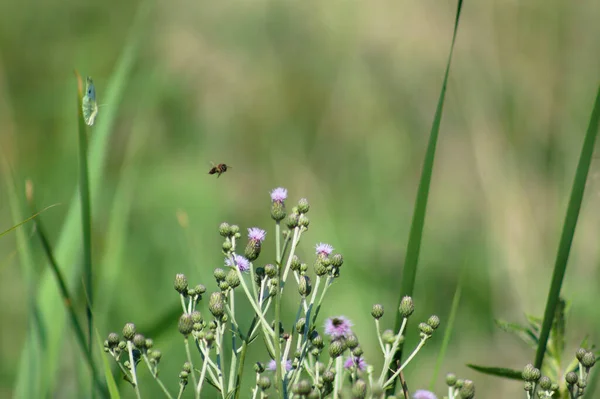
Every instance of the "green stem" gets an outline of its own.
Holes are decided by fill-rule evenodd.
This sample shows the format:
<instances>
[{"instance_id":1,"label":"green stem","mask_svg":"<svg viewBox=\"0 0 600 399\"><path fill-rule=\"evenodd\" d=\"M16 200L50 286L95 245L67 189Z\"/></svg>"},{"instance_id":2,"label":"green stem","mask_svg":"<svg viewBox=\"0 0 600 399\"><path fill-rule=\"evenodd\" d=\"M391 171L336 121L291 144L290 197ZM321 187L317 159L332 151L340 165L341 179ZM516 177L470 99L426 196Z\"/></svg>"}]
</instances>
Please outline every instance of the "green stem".
<instances>
[{"instance_id":1,"label":"green stem","mask_svg":"<svg viewBox=\"0 0 600 399\"><path fill-rule=\"evenodd\" d=\"M138 399L141 399L141 395L139 389L138 381L137 378L136 367L133 356L133 345L132 341L127 341L127 345L129 356L130 367L130 371L134 387L135 392Z\"/></svg>"},{"instance_id":2,"label":"green stem","mask_svg":"<svg viewBox=\"0 0 600 399\"><path fill-rule=\"evenodd\" d=\"M189 341L188 336L185 336L184 341L188 362L190 363L191 372L193 384L194 387L198 386L197 385L197 380L195 374L195 370L193 364L191 353L189 345ZM196 398L199 398L199 396L196 392Z\"/></svg>"},{"instance_id":3,"label":"green stem","mask_svg":"<svg viewBox=\"0 0 600 399\"><path fill-rule=\"evenodd\" d=\"M241 383L244 370L245 359L246 355L247 347L248 345L246 340L243 341L239 360L237 374L236 378L235 393L234 399L239 399ZM249 335L246 339L250 339Z\"/></svg>"},{"instance_id":4,"label":"green stem","mask_svg":"<svg viewBox=\"0 0 600 399\"><path fill-rule=\"evenodd\" d=\"M144 361L148 368L152 376L157 382L165 394L169 399L173 399L171 395L158 376L156 372L151 365L147 355L143 353L143 357Z\"/></svg>"}]
</instances>

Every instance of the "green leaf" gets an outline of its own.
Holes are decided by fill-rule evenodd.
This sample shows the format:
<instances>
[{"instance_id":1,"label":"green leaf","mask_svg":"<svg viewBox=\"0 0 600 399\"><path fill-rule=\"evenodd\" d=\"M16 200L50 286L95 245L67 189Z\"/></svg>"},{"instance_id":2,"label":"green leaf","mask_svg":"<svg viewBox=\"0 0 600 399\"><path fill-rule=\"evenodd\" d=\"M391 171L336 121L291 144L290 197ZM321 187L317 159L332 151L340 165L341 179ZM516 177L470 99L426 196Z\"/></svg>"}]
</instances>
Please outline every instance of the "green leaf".
<instances>
[{"instance_id":1,"label":"green leaf","mask_svg":"<svg viewBox=\"0 0 600 399\"><path fill-rule=\"evenodd\" d=\"M532 329L520 325L515 323L510 323L502 320L496 319L495 322L498 327L502 330L509 333L513 334L516 336L528 345L535 349L537 345L538 341L537 337L535 333Z\"/></svg>"},{"instance_id":2,"label":"green leaf","mask_svg":"<svg viewBox=\"0 0 600 399\"><path fill-rule=\"evenodd\" d=\"M467 364L468 367L479 372L489 375L501 377L509 379L522 381L522 371L507 368L495 367L480 366L471 364Z\"/></svg>"},{"instance_id":3,"label":"green leaf","mask_svg":"<svg viewBox=\"0 0 600 399\"><path fill-rule=\"evenodd\" d=\"M547 298L542 327L540 334L540 341L537 350L534 364L537 368L541 368L546 351L547 343L554 319L563 280L566 272L567 264L583 198L584 193L600 121L600 84L597 90L596 97L586 134L584 140L564 222L550 288Z\"/></svg>"}]
</instances>

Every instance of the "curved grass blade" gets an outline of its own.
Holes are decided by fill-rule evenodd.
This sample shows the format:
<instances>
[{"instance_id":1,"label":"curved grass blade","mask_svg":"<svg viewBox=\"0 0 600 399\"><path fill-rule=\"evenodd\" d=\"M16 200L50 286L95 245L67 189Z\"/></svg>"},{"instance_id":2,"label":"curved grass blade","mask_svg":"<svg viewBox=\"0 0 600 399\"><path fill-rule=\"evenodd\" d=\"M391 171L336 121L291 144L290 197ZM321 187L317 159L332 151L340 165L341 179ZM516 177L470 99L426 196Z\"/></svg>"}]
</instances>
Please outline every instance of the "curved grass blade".
<instances>
[{"instance_id":1,"label":"curved grass blade","mask_svg":"<svg viewBox=\"0 0 600 399\"><path fill-rule=\"evenodd\" d=\"M57 204L50 205L26 219L6 230L0 233L0 237L13 231L19 227L30 221L34 219L42 213L51 208L59 205L61 205L57 203Z\"/></svg>"},{"instance_id":2,"label":"curved grass blade","mask_svg":"<svg viewBox=\"0 0 600 399\"><path fill-rule=\"evenodd\" d=\"M600 122L600 86L599 84L594 105L582 148L576 172L560 241L550 288L547 301L534 364L536 368L541 369L546 351L548 340L554 320L564 277L581 206L586 183L592 158L596 138Z\"/></svg>"},{"instance_id":3,"label":"curved grass blade","mask_svg":"<svg viewBox=\"0 0 600 399\"><path fill-rule=\"evenodd\" d=\"M468 367L472 369L480 372L485 374L509 379L522 381L522 371L507 368L495 367L480 366L471 364L467 364Z\"/></svg>"},{"instance_id":4,"label":"curved grass blade","mask_svg":"<svg viewBox=\"0 0 600 399\"><path fill-rule=\"evenodd\" d=\"M107 106L102 118L96 122L94 132L90 139L89 154L89 182L91 204L94 204L99 192L100 184L102 180L109 139L128 78L132 70L140 41L143 37L143 23L147 14L151 9L152 1L142 1L125 46L117 62L117 66L106 89L106 97ZM48 345L47 353L40 366L44 371L44 379L38 397L47 397L57 384L56 376L61 357L62 334L66 315L60 296L56 292L54 278L47 273L42 277L38 290L37 306L39 307L43 325L47 332ZM81 271L77 261L80 245L81 227L79 217L81 210L77 192L73 198L54 253L56 257L57 263L61 265L64 276L68 283L76 284ZM29 370L21 366L17 378L17 384L27 384L30 378ZM21 356L27 359L29 350L27 346Z\"/></svg>"},{"instance_id":5,"label":"curved grass blade","mask_svg":"<svg viewBox=\"0 0 600 399\"><path fill-rule=\"evenodd\" d=\"M457 9L451 45L442 86L431 130L416 198L404 265L401 278L401 285L397 308L398 309L403 296L412 296L413 293L424 225L429 192L437 143L441 121L448 79L457 31L459 24L463 1L458 0ZM399 330L402 319L396 309L395 331ZM399 350L395 356L395 363L401 362L402 350ZM395 388L396 379L388 391L393 392ZM388 377L394 372L389 370Z\"/></svg>"}]
</instances>

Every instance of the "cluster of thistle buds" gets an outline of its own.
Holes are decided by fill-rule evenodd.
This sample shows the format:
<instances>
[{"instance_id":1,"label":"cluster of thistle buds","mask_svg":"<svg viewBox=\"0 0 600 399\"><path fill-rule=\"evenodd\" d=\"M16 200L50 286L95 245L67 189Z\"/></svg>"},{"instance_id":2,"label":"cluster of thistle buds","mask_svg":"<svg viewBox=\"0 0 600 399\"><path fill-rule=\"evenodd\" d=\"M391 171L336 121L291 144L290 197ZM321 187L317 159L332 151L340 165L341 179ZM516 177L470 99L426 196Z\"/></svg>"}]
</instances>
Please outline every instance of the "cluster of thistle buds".
<instances>
[{"instance_id":1,"label":"cluster of thistle buds","mask_svg":"<svg viewBox=\"0 0 600 399\"><path fill-rule=\"evenodd\" d=\"M457 379L456 375L452 373L448 373L446 377L446 384L448 387L448 394L447 399L470 399L474 398L475 394L475 386L473 381L466 379Z\"/></svg>"},{"instance_id":2,"label":"cluster of thistle buds","mask_svg":"<svg viewBox=\"0 0 600 399\"><path fill-rule=\"evenodd\" d=\"M551 398L558 390L560 386L556 383L552 382L548 376L542 376L541 371L532 364L527 364L523 370L522 377L525 382L524 385L524 390L526 391L528 399L533 399L536 391L537 391L537 395L540 399Z\"/></svg>"},{"instance_id":3,"label":"cluster of thistle buds","mask_svg":"<svg viewBox=\"0 0 600 399\"><path fill-rule=\"evenodd\" d=\"M582 397L586 388L591 368L596 364L596 357L593 352L580 347L576 352L576 357L579 363L578 372L579 370L579 375L573 371L569 372L565 377L568 390L572 398Z\"/></svg>"}]
</instances>

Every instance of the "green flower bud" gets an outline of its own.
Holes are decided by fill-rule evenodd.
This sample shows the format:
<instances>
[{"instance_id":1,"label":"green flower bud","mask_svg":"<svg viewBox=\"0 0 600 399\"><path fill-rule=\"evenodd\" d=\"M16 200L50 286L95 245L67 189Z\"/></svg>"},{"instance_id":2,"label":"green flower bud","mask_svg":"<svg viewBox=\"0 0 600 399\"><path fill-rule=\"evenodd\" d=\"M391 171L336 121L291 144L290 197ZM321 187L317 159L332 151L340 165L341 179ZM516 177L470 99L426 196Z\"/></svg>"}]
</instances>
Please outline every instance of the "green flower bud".
<instances>
[{"instance_id":1,"label":"green flower bud","mask_svg":"<svg viewBox=\"0 0 600 399\"><path fill-rule=\"evenodd\" d=\"M303 297L309 296L312 291L312 287L309 276L300 276L298 288L299 294Z\"/></svg>"},{"instance_id":2,"label":"green flower bud","mask_svg":"<svg viewBox=\"0 0 600 399\"><path fill-rule=\"evenodd\" d=\"M307 272L308 268L307 264L306 263L302 263L301 265L300 263L300 273L305 274Z\"/></svg>"},{"instance_id":3,"label":"green flower bud","mask_svg":"<svg viewBox=\"0 0 600 399\"><path fill-rule=\"evenodd\" d=\"M440 320L438 316L434 315L431 315L427 321L427 324L434 330L438 328L440 323Z\"/></svg>"},{"instance_id":4,"label":"green flower bud","mask_svg":"<svg viewBox=\"0 0 600 399\"><path fill-rule=\"evenodd\" d=\"M185 371L181 371L179 375L180 379L187 379L189 375L189 372Z\"/></svg>"},{"instance_id":5,"label":"green flower bud","mask_svg":"<svg viewBox=\"0 0 600 399\"><path fill-rule=\"evenodd\" d=\"M329 348L329 354L331 358L336 358L340 356L345 351L346 347L345 343L341 340L338 339L331 342Z\"/></svg>"},{"instance_id":6,"label":"green flower bud","mask_svg":"<svg viewBox=\"0 0 600 399\"><path fill-rule=\"evenodd\" d=\"M187 296L192 297L194 297L196 294L195 288L188 288L187 292Z\"/></svg>"},{"instance_id":7,"label":"green flower bud","mask_svg":"<svg viewBox=\"0 0 600 399\"><path fill-rule=\"evenodd\" d=\"M580 362L583 358L583 357L587 352L587 350L583 348L579 348L576 352L576 357Z\"/></svg>"},{"instance_id":8,"label":"green flower bud","mask_svg":"<svg viewBox=\"0 0 600 399\"><path fill-rule=\"evenodd\" d=\"M148 338L145 341L145 346L147 349L151 349L153 347L153 343L154 344L152 339Z\"/></svg>"},{"instance_id":9,"label":"green flower bud","mask_svg":"<svg viewBox=\"0 0 600 399\"><path fill-rule=\"evenodd\" d=\"M565 378L567 384L572 385L576 384L578 381L578 377L577 373L573 372L568 372Z\"/></svg>"},{"instance_id":10,"label":"green flower bud","mask_svg":"<svg viewBox=\"0 0 600 399\"><path fill-rule=\"evenodd\" d=\"M286 213L285 206L283 202L275 201L272 202L271 211L271 215L272 219L276 221L280 221L284 219L286 215Z\"/></svg>"},{"instance_id":11,"label":"green flower bud","mask_svg":"<svg viewBox=\"0 0 600 399\"><path fill-rule=\"evenodd\" d=\"M259 256L261 251L261 242L258 240L250 240L247 244L245 249L244 254L247 259L252 262L256 260Z\"/></svg>"},{"instance_id":12,"label":"green flower bud","mask_svg":"<svg viewBox=\"0 0 600 399\"><path fill-rule=\"evenodd\" d=\"M305 330L305 319L303 318L299 318L295 326L297 331L299 335L303 335Z\"/></svg>"},{"instance_id":13,"label":"green flower bud","mask_svg":"<svg viewBox=\"0 0 600 399\"><path fill-rule=\"evenodd\" d=\"M367 386L364 380L360 379L358 379L354 384L352 387L352 393L355 398L359 399L363 399L366 397L367 387Z\"/></svg>"},{"instance_id":14,"label":"green flower bud","mask_svg":"<svg viewBox=\"0 0 600 399\"><path fill-rule=\"evenodd\" d=\"M196 293L199 295L201 295L205 293L206 291L206 287L204 285L200 284L198 284L195 288Z\"/></svg>"},{"instance_id":15,"label":"green flower bud","mask_svg":"<svg viewBox=\"0 0 600 399\"><path fill-rule=\"evenodd\" d=\"M295 229L297 226L298 228L300 216L297 214L293 213L289 215L287 220L286 223L287 227L291 230Z\"/></svg>"},{"instance_id":16,"label":"green flower bud","mask_svg":"<svg viewBox=\"0 0 600 399\"><path fill-rule=\"evenodd\" d=\"M577 387L581 390L585 389L587 386L587 381L584 379L582 379L577 382Z\"/></svg>"},{"instance_id":17,"label":"green flower bud","mask_svg":"<svg viewBox=\"0 0 600 399\"><path fill-rule=\"evenodd\" d=\"M188 336L192 331L194 322L193 324L192 318L190 314L185 313L180 316L180 318L178 324L178 329L181 334L185 336Z\"/></svg>"},{"instance_id":18,"label":"green flower bud","mask_svg":"<svg viewBox=\"0 0 600 399\"><path fill-rule=\"evenodd\" d=\"M335 377L335 373L331 370L326 370L322 375L323 381L327 383L330 383L334 381Z\"/></svg>"},{"instance_id":19,"label":"green flower bud","mask_svg":"<svg viewBox=\"0 0 600 399\"><path fill-rule=\"evenodd\" d=\"M533 392L535 385L535 383L530 381L526 381L524 384L524 390L527 392Z\"/></svg>"},{"instance_id":20,"label":"green flower bud","mask_svg":"<svg viewBox=\"0 0 600 399\"><path fill-rule=\"evenodd\" d=\"M274 278L277 276L278 272L277 267L271 264L266 264L268 265L265 265L264 269L266 276L270 278Z\"/></svg>"},{"instance_id":21,"label":"green flower bud","mask_svg":"<svg viewBox=\"0 0 600 399\"><path fill-rule=\"evenodd\" d=\"M469 380L464 380L463 386L459 389L459 394L461 399L472 399L475 395L475 387L473 381Z\"/></svg>"},{"instance_id":22,"label":"green flower bud","mask_svg":"<svg viewBox=\"0 0 600 399\"><path fill-rule=\"evenodd\" d=\"M227 273L226 280L224 280L228 283L231 288L235 288L239 286L240 284L240 280L237 272L233 269L232 269Z\"/></svg>"},{"instance_id":23,"label":"green flower bud","mask_svg":"<svg viewBox=\"0 0 600 399\"><path fill-rule=\"evenodd\" d=\"M550 390L555 392L558 391L559 387L560 386L556 383L552 383L551 388L550 386Z\"/></svg>"},{"instance_id":24,"label":"green flower bud","mask_svg":"<svg viewBox=\"0 0 600 399\"><path fill-rule=\"evenodd\" d=\"M119 342L119 338L118 334L113 332L108 335L108 340L107 338L108 343L108 347L112 349L113 348L117 346Z\"/></svg>"},{"instance_id":25,"label":"green flower bud","mask_svg":"<svg viewBox=\"0 0 600 399\"><path fill-rule=\"evenodd\" d=\"M384 310L383 305L379 304L375 304L372 308L371 314L374 318L378 320L379 319L383 316L384 312Z\"/></svg>"},{"instance_id":26,"label":"green flower bud","mask_svg":"<svg viewBox=\"0 0 600 399\"><path fill-rule=\"evenodd\" d=\"M319 276L323 276L327 274L327 266L325 265L324 258L318 257L317 258L314 265L314 270L316 275Z\"/></svg>"},{"instance_id":27,"label":"green flower bud","mask_svg":"<svg viewBox=\"0 0 600 399\"><path fill-rule=\"evenodd\" d=\"M160 360L162 356L162 352L159 350L152 350L150 357L155 363L158 363Z\"/></svg>"},{"instance_id":28,"label":"green flower bud","mask_svg":"<svg viewBox=\"0 0 600 399\"><path fill-rule=\"evenodd\" d=\"M524 369L522 374L522 378L526 381L536 382L540 379L541 375L541 374L540 370L534 367L533 364L527 364Z\"/></svg>"},{"instance_id":29,"label":"green flower bud","mask_svg":"<svg viewBox=\"0 0 600 399\"><path fill-rule=\"evenodd\" d=\"M447 386L452 387L456 385L457 379L456 375L452 373L448 373L446 376L446 382Z\"/></svg>"},{"instance_id":30,"label":"green flower bud","mask_svg":"<svg viewBox=\"0 0 600 399\"><path fill-rule=\"evenodd\" d=\"M225 280L226 276L226 271L221 268L216 268L213 274L214 276L218 283L219 282Z\"/></svg>"},{"instance_id":31,"label":"green flower bud","mask_svg":"<svg viewBox=\"0 0 600 399\"><path fill-rule=\"evenodd\" d=\"M297 255L294 255L291 260L290 267L291 270L294 271L298 271L300 268L301 263Z\"/></svg>"},{"instance_id":32,"label":"green flower bud","mask_svg":"<svg viewBox=\"0 0 600 399\"><path fill-rule=\"evenodd\" d=\"M200 323L202 320L202 316L200 312L196 310L191 313L191 316L193 323Z\"/></svg>"},{"instance_id":33,"label":"green flower bud","mask_svg":"<svg viewBox=\"0 0 600 399\"><path fill-rule=\"evenodd\" d=\"M429 325L426 323L420 323L418 327L422 334L426 335L427 336L431 336L433 332L433 328Z\"/></svg>"},{"instance_id":34,"label":"green flower bud","mask_svg":"<svg viewBox=\"0 0 600 399\"><path fill-rule=\"evenodd\" d=\"M391 329L386 329L382 334L382 339L384 343L391 344L395 341L395 335Z\"/></svg>"},{"instance_id":35,"label":"green flower bud","mask_svg":"<svg viewBox=\"0 0 600 399\"><path fill-rule=\"evenodd\" d=\"M258 382L258 386L261 390L265 391L269 389L271 385L271 381L270 381L269 377L265 376L261 376L261 377Z\"/></svg>"},{"instance_id":36,"label":"green flower bud","mask_svg":"<svg viewBox=\"0 0 600 399\"><path fill-rule=\"evenodd\" d=\"M190 363L189 362L185 362L183 365L182 370L188 373L191 373L192 368Z\"/></svg>"},{"instance_id":37,"label":"green flower bud","mask_svg":"<svg viewBox=\"0 0 600 399\"><path fill-rule=\"evenodd\" d=\"M298 221L298 225L301 227L308 228L310 223L310 221L308 217L306 215L302 214L301 216L300 214Z\"/></svg>"},{"instance_id":38,"label":"green flower bud","mask_svg":"<svg viewBox=\"0 0 600 399\"><path fill-rule=\"evenodd\" d=\"M228 238L224 240L222 244L222 250L224 253L228 253L232 250L233 246L233 245L230 239Z\"/></svg>"},{"instance_id":39,"label":"green flower bud","mask_svg":"<svg viewBox=\"0 0 600 399\"><path fill-rule=\"evenodd\" d=\"M321 397L320 393L319 393L318 389L314 388L313 388L310 393L306 396L306 399L320 399Z\"/></svg>"},{"instance_id":40,"label":"green flower bud","mask_svg":"<svg viewBox=\"0 0 600 399\"><path fill-rule=\"evenodd\" d=\"M355 334L351 334L346 337L346 344L349 349L353 349L357 347L359 344L358 339Z\"/></svg>"},{"instance_id":41,"label":"green flower bud","mask_svg":"<svg viewBox=\"0 0 600 399\"><path fill-rule=\"evenodd\" d=\"M294 394L301 395L307 395L312 389L312 387L309 381L305 380L300 380L297 384L292 385L292 391Z\"/></svg>"},{"instance_id":42,"label":"green flower bud","mask_svg":"<svg viewBox=\"0 0 600 399\"><path fill-rule=\"evenodd\" d=\"M220 281L218 284L220 290L224 292L225 291L227 291L230 287L227 281Z\"/></svg>"},{"instance_id":43,"label":"green flower bud","mask_svg":"<svg viewBox=\"0 0 600 399\"><path fill-rule=\"evenodd\" d=\"M581 363L584 367L589 368L593 367L596 361L596 358L593 352L589 351L583 356L582 360L581 358Z\"/></svg>"},{"instance_id":44,"label":"green flower bud","mask_svg":"<svg viewBox=\"0 0 600 399\"><path fill-rule=\"evenodd\" d=\"M410 316L414 311L414 304L412 298L409 296L404 296L401 301L399 308L400 315L404 318L406 318Z\"/></svg>"},{"instance_id":45,"label":"green flower bud","mask_svg":"<svg viewBox=\"0 0 600 399\"><path fill-rule=\"evenodd\" d=\"M224 312L224 304L223 295L219 292L216 292L212 293L209 299L209 309L211 313L214 317L219 318L223 316Z\"/></svg>"},{"instance_id":46,"label":"green flower bud","mask_svg":"<svg viewBox=\"0 0 600 399\"><path fill-rule=\"evenodd\" d=\"M316 334L312 337L311 341L312 345L318 348L323 348L324 346L324 342L322 336Z\"/></svg>"},{"instance_id":47,"label":"green flower bud","mask_svg":"<svg viewBox=\"0 0 600 399\"><path fill-rule=\"evenodd\" d=\"M132 323L128 323L124 326L123 331L123 337L127 340L129 341L132 340L135 335L136 331L135 325Z\"/></svg>"},{"instance_id":48,"label":"green flower bud","mask_svg":"<svg viewBox=\"0 0 600 399\"><path fill-rule=\"evenodd\" d=\"M198 332L200 332L203 328L203 327L202 323L194 323L193 326L193 331Z\"/></svg>"},{"instance_id":49,"label":"green flower bud","mask_svg":"<svg viewBox=\"0 0 600 399\"><path fill-rule=\"evenodd\" d=\"M125 341L120 341L118 345L118 348L122 351L126 349L127 347L127 345Z\"/></svg>"},{"instance_id":50,"label":"green flower bud","mask_svg":"<svg viewBox=\"0 0 600 399\"><path fill-rule=\"evenodd\" d=\"M225 222L224 222L220 224L219 229L219 234L224 237L227 237L231 235L231 229L229 224Z\"/></svg>"},{"instance_id":51,"label":"green flower bud","mask_svg":"<svg viewBox=\"0 0 600 399\"><path fill-rule=\"evenodd\" d=\"M549 390L551 387L552 383L549 377L545 376L542 376L539 381L539 387L544 390Z\"/></svg>"},{"instance_id":52,"label":"green flower bud","mask_svg":"<svg viewBox=\"0 0 600 399\"><path fill-rule=\"evenodd\" d=\"M230 234L233 235L239 234L239 231L240 229L238 225L231 225L230 228Z\"/></svg>"},{"instance_id":53,"label":"green flower bud","mask_svg":"<svg viewBox=\"0 0 600 399\"><path fill-rule=\"evenodd\" d=\"M301 198L298 203L297 209L298 207L298 212L303 213L303 214L308 213L308 212L310 208L308 201L306 198Z\"/></svg>"},{"instance_id":54,"label":"green flower bud","mask_svg":"<svg viewBox=\"0 0 600 399\"><path fill-rule=\"evenodd\" d=\"M338 268L342 266L343 262L343 256L340 254L336 254L331 257L331 265Z\"/></svg>"},{"instance_id":55,"label":"green flower bud","mask_svg":"<svg viewBox=\"0 0 600 399\"><path fill-rule=\"evenodd\" d=\"M353 349L352 350L352 354L353 356L358 358L362 356L364 353L364 352L360 346L358 346Z\"/></svg>"},{"instance_id":56,"label":"green flower bud","mask_svg":"<svg viewBox=\"0 0 600 399\"><path fill-rule=\"evenodd\" d=\"M206 342L210 345L214 342L215 337L213 332L207 332L204 338Z\"/></svg>"},{"instance_id":57,"label":"green flower bud","mask_svg":"<svg viewBox=\"0 0 600 399\"><path fill-rule=\"evenodd\" d=\"M264 365L262 363L258 362L256 362L254 366L254 371L259 374L264 372L265 370Z\"/></svg>"},{"instance_id":58,"label":"green flower bud","mask_svg":"<svg viewBox=\"0 0 600 399\"><path fill-rule=\"evenodd\" d=\"M186 276L183 274L176 274L175 278L174 285L175 290L181 294L185 294L187 293L188 283Z\"/></svg>"},{"instance_id":59,"label":"green flower bud","mask_svg":"<svg viewBox=\"0 0 600 399\"><path fill-rule=\"evenodd\" d=\"M145 349L145 341L146 341L145 337L141 334L135 334L133 340L135 347L141 350Z\"/></svg>"}]
</instances>

